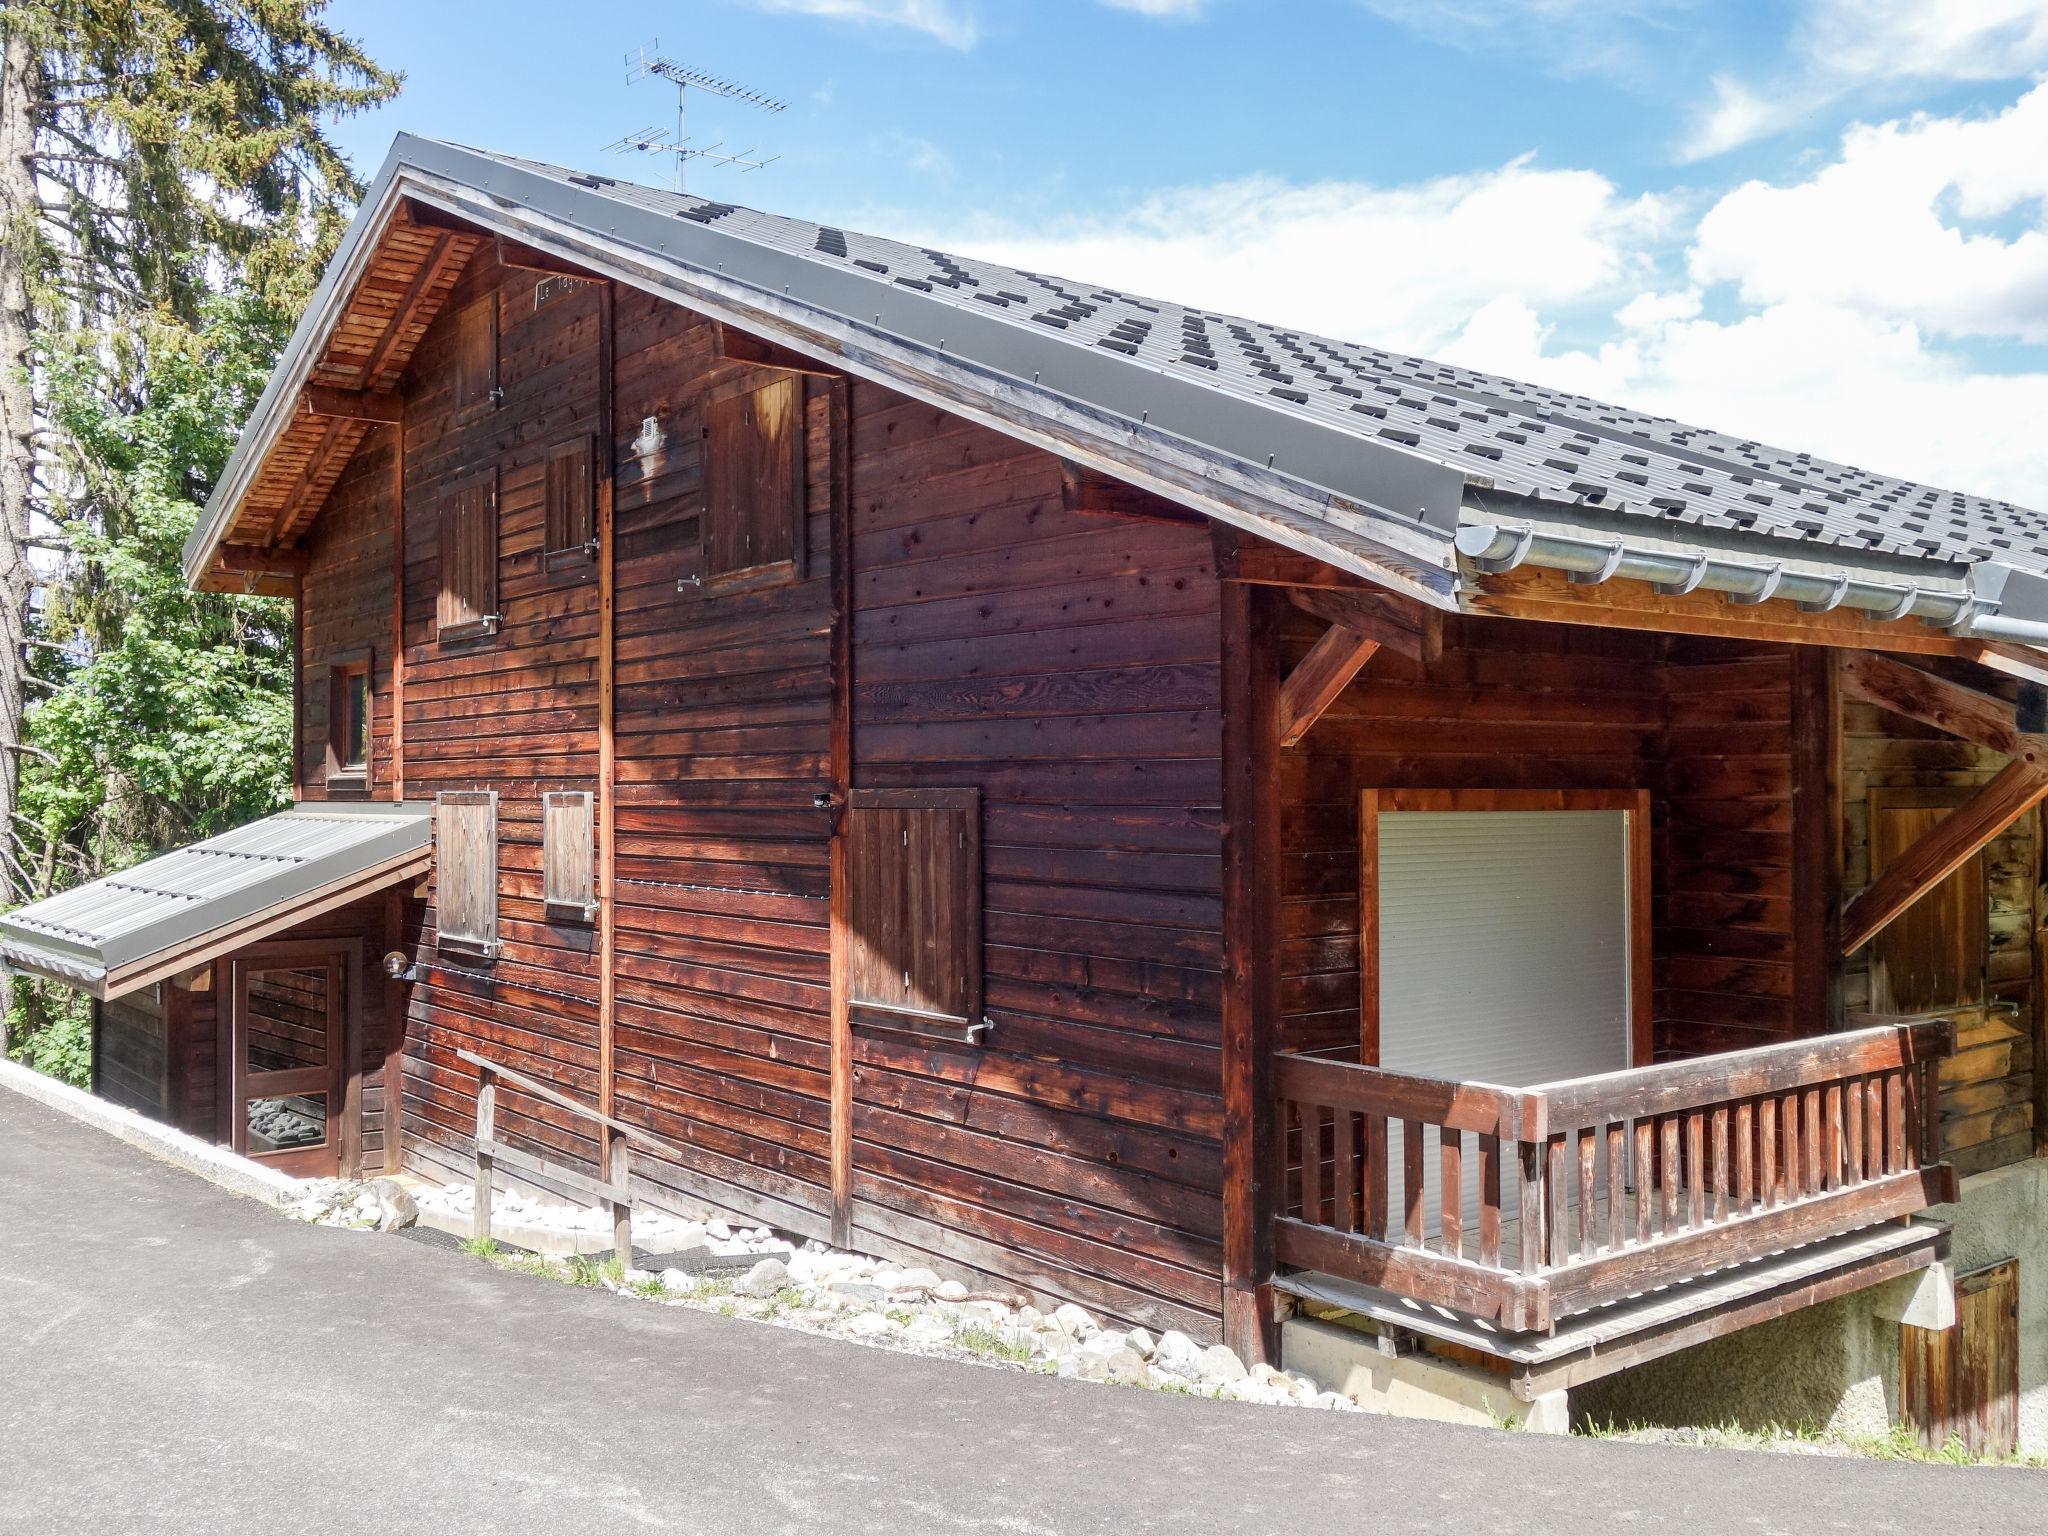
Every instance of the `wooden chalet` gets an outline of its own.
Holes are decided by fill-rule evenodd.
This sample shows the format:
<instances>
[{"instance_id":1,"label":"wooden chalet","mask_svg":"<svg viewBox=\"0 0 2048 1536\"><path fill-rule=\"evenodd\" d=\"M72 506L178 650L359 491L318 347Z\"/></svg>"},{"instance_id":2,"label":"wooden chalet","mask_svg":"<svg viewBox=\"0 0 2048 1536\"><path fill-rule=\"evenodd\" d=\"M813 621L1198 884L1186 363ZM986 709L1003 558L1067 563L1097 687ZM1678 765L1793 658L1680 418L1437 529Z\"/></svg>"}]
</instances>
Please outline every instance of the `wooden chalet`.
<instances>
[{"instance_id":1,"label":"wooden chalet","mask_svg":"<svg viewBox=\"0 0 2048 1536\"><path fill-rule=\"evenodd\" d=\"M7 961L96 992L98 1091L297 1171L470 1177L479 1153L538 1188L724 1212L1272 1355L1278 1319L1300 1301L1347 1307L1395 1343L1483 1361L1531 1393L1577 1382L1939 1261L1958 1176L2033 1157L2037 1132L2039 806L2048 785L2048 528L2041 517L1543 389L1260 323L436 142L399 139L292 341L186 553L196 585L293 597L299 638L294 811L0 920Z\"/></svg>"}]
</instances>

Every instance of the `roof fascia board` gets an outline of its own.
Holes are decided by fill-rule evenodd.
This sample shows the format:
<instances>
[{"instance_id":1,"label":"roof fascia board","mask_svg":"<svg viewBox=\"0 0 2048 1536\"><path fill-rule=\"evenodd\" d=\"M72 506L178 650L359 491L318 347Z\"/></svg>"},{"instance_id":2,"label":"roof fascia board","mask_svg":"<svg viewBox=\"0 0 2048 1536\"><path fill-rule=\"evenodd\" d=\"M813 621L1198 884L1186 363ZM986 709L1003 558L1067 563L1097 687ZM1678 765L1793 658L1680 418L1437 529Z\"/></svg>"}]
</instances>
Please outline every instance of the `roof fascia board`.
<instances>
[{"instance_id":1,"label":"roof fascia board","mask_svg":"<svg viewBox=\"0 0 2048 1536\"><path fill-rule=\"evenodd\" d=\"M1467 477L1451 465L1355 436L1237 394L1211 389L1032 331L1014 320L976 314L703 226L556 181L456 146L401 135L335 262L360 263L399 196L411 197L730 324L824 355L854 373L1185 503L1240 528L1440 607L1452 607L1455 563L1451 540ZM187 577L197 579L225 528L227 511L275 433L278 398L295 392L318 328L309 313L264 397L210 508L204 534L187 545ZM1002 370L962 357L956 347L968 336L1006 358ZM341 285L324 283L315 304L330 304ZM1373 492L1373 499L1329 487L1326 479ZM751 276L743 280L726 269L742 260ZM872 326L844 310L875 314Z\"/></svg>"}]
</instances>

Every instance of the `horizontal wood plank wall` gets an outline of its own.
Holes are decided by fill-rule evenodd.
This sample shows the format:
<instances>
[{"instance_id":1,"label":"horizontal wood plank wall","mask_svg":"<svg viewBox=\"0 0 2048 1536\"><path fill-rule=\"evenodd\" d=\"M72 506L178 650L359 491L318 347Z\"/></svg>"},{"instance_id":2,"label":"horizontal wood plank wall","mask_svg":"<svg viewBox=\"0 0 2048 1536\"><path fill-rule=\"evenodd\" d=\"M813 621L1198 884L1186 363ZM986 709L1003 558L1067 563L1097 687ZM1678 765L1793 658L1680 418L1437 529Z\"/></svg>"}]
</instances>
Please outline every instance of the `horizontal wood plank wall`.
<instances>
[{"instance_id":1,"label":"horizontal wood plank wall","mask_svg":"<svg viewBox=\"0 0 2048 1536\"><path fill-rule=\"evenodd\" d=\"M826 408L822 381L803 381L807 580L706 596L700 547L702 401L774 374L718 360L709 322L635 291L617 294L615 535L616 931L615 1113L692 1152L687 1167L636 1149L637 1180L811 1237L829 1231L829 1019L827 863L832 813L812 803L829 783L830 524Z\"/></svg>"},{"instance_id":2,"label":"horizontal wood plank wall","mask_svg":"<svg viewBox=\"0 0 2048 1536\"><path fill-rule=\"evenodd\" d=\"M166 982L165 991L168 1012L167 1035L172 1056L168 1074L174 1109L167 1118L181 1130L208 1139L215 1139L219 1118L216 1071L217 1037L217 994L212 979L223 971L210 965L202 971L200 981L188 990Z\"/></svg>"},{"instance_id":3,"label":"horizontal wood plank wall","mask_svg":"<svg viewBox=\"0 0 2048 1536\"><path fill-rule=\"evenodd\" d=\"M1989 937L1984 965L1984 1004L1957 1009L1958 1049L1941 1068L1944 1147L1960 1173L1967 1174L2026 1158L2034 1153L2038 1056L2034 895L2042 858L2040 812L2024 815L1983 851ZM1846 699L1843 706L1846 889L1859 890L1871 877L1869 793L1873 787L1971 789L1988 781L2008 760L1988 748L1968 743L1864 702ZM1871 968L1878 944L1863 946L1847 963L1844 991L1849 1010L1874 1007ZM1972 684L1996 690L2002 685L1979 675Z\"/></svg>"},{"instance_id":4,"label":"horizontal wood plank wall","mask_svg":"<svg viewBox=\"0 0 2048 1536\"><path fill-rule=\"evenodd\" d=\"M1784 648L1673 636L1659 672L1667 703L1653 869L1658 898L1655 940L1658 1055L1681 1056L1751 1047L1826 1029L1829 1021L1795 1016L1792 855L1791 660Z\"/></svg>"},{"instance_id":5,"label":"horizontal wood plank wall","mask_svg":"<svg viewBox=\"0 0 2048 1536\"><path fill-rule=\"evenodd\" d=\"M861 789L977 787L984 808L985 1010L996 1026L976 1045L854 1026L852 1228L857 1245L930 1254L1048 1297L1070 1297L1114 1318L1215 1331L1220 1302L1221 767L1218 591L1207 529L1083 516L1064 511L1056 459L859 381L851 387L854 648L853 785Z\"/></svg>"},{"instance_id":6,"label":"horizontal wood plank wall","mask_svg":"<svg viewBox=\"0 0 2048 1536\"><path fill-rule=\"evenodd\" d=\"M499 958L489 965L435 951L430 906L418 951L423 978L410 988L404 1079L405 1163L423 1174L467 1177L474 1126L475 1073L453 1054L467 1047L595 1103L597 1095L597 991L594 927L547 920L541 893L541 795L550 790L596 790L596 591L592 567L548 573L542 558L546 462L559 443L597 430L599 292L594 286L568 287L481 257L466 270L449 305L424 338L405 379L404 523L405 767L407 797L428 800L444 789L496 789L499 793ZM436 633L441 501L452 486L490 468L498 472L498 634L443 644ZM454 316L470 304L494 300L499 310L498 402L456 418ZM594 1165L588 1128L531 1098L507 1092L498 1101L498 1133L510 1143L589 1172Z\"/></svg>"},{"instance_id":7,"label":"horizontal wood plank wall","mask_svg":"<svg viewBox=\"0 0 2048 1536\"><path fill-rule=\"evenodd\" d=\"M323 669L332 658L369 651L372 659L371 795L388 794L391 779L393 543L396 520L392 491L392 458L397 446L397 426L379 426L364 440L303 539L309 562L303 585L302 624L303 665L298 728L299 795L304 800L327 799L326 765L330 699ZM364 791L352 791L346 798L366 799Z\"/></svg>"},{"instance_id":8,"label":"horizontal wood plank wall","mask_svg":"<svg viewBox=\"0 0 2048 1536\"><path fill-rule=\"evenodd\" d=\"M113 1102L156 1119L168 1120L166 1082L168 1060L165 1019L160 987L147 987L124 997L93 1004L98 1012L93 1063L95 1092Z\"/></svg>"},{"instance_id":9,"label":"horizontal wood plank wall","mask_svg":"<svg viewBox=\"0 0 2048 1536\"><path fill-rule=\"evenodd\" d=\"M1299 743L1282 751L1281 1050L1356 1050L1360 1038L1358 832L1360 791L1366 788L1637 788L1654 784L1664 706L1655 667L1658 638L1625 632L1473 618L1447 618L1441 657L1428 665L1383 648ZM1283 665L1297 665L1325 626L1292 610L1283 628Z\"/></svg>"}]
</instances>

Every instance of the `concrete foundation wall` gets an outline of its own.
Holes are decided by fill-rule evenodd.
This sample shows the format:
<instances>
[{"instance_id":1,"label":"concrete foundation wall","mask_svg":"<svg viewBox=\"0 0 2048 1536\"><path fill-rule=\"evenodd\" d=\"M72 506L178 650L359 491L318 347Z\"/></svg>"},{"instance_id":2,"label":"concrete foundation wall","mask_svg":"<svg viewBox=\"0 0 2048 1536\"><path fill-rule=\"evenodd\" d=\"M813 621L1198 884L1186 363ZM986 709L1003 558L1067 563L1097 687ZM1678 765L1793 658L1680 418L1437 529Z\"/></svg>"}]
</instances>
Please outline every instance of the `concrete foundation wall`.
<instances>
[{"instance_id":1,"label":"concrete foundation wall","mask_svg":"<svg viewBox=\"0 0 2048 1536\"><path fill-rule=\"evenodd\" d=\"M1572 1391L1574 1420L1600 1425L1740 1426L1752 1429L1808 1424L1855 1437L1882 1435L1897 1414L1899 1324L1880 1315L1891 1287L1879 1287L1768 1323ZM1952 1225L1952 1269L1959 1274L2016 1257L2019 1261L2020 1450L2030 1454L2048 1454L2048 1161L2034 1159L1964 1180L1961 1201L1926 1213Z\"/></svg>"}]
</instances>

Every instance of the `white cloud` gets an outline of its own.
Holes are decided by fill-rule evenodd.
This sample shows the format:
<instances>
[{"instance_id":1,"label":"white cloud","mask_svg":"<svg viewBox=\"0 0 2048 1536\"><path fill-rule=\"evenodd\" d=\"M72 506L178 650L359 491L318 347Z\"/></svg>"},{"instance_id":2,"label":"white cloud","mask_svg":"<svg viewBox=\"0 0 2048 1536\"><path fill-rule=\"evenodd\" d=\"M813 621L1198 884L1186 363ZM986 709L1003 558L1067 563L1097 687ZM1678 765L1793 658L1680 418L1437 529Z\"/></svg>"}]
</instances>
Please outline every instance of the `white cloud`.
<instances>
[{"instance_id":1,"label":"white cloud","mask_svg":"<svg viewBox=\"0 0 2048 1536\"><path fill-rule=\"evenodd\" d=\"M1162 192L1112 216L1022 226L986 220L924 232L929 244L1538 381L1885 472L2048 509L2048 163L2048 82L1992 118L1922 118L1848 133L1835 158L1798 184L1740 186L1695 216L1680 198L1627 198L1598 173L1515 162L1491 171L1400 186L1256 180ZM1969 350L1977 337L2015 344L1993 366ZM1956 222L1999 220L1998 234Z\"/></svg>"},{"instance_id":2,"label":"white cloud","mask_svg":"<svg viewBox=\"0 0 2048 1536\"><path fill-rule=\"evenodd\" d=\"M1782 132L1829 105L1870 87L1905 81L1985 81L2022 78L2048 67L2048 7L2039 0L1813 0L1793 36L1794 65L1778 78L1754 86L1721 74L1714 77L1714 101L1702 109L1678 151L1681 160L1697 161Z\"/></svg>"},{"instance_id":3,"label":"white cloud","mask_svg":"<svg viewBox=\"0 0 2048 1536\"><path fill-rule=\"evenodd\" d=\"M809 15L843 22L905 29L930 36L940 42L963 51L972 48L980 35L972 15L954 0L748 0L753 8L764 12Z\"/></svg>"},{"instance_id":4,"label":"white cloud","mask_svg":"<svg viewBox=\"0 0 2048 1536\"><path fill-rule=\"evenodd\" d=\"M1802 183L1783 187L1753 181L1725 195L1700 222L1689 262L1692 279L1704 285L1732 283L1744 304L1827 303L1879 318L1904 319L1938 333L2048 342L2048 82L1995 116L1981 119L1921 118L1848 132L1838 158ZM2026 222L2004 234L1965 228L1960 220Z\"/></svg>"},{"instance_id":5,"label":"white cloud","mask_svg":"<svg viewBox=\"0 0 2048 1536\"><path fill-rule=\"evenodd\" d=\"M1412 0L1356 0L1365 10L1431 41L1461 47L1532 56L1565 73L1637 73L1654 65L1649 52L1672 19L1699 8L1701 0L1432 0L1424 5Z\"/></svg>"},{"instance_id":6,"label":"white cloud","mask_svg":"<svg viewBox=\"0 0 2048 1536\"><path fill-rule=\"evenodd\" d=\"M1102 0L1102 3L1116 9L1131 11L1146 16L1173 19L1190 19L1200 14L1208 0Z\"/></svg>"},{"instance_id":7,"label":"white cloud","mask_svg":"<svg viewBox=\"0 0 2048 1536\"><path fill-rule=\"evenodd\" d=\"M1455 337L1475 310L1504 291L1549 308L1623 296L1646 276L1645 248L1655 242L1670 216L1660 199L1624 199L1604 177L1591 172L1541 169L1523 160L1494 171L1389 188L1360 183L1291 184L1265 178L1161 192L1111 216L1020 228L989 221L930 235L933 243L1021 266L1199 305L1371 340L1379 345L1423 352Z\"/></svg>"}]
</instances>

